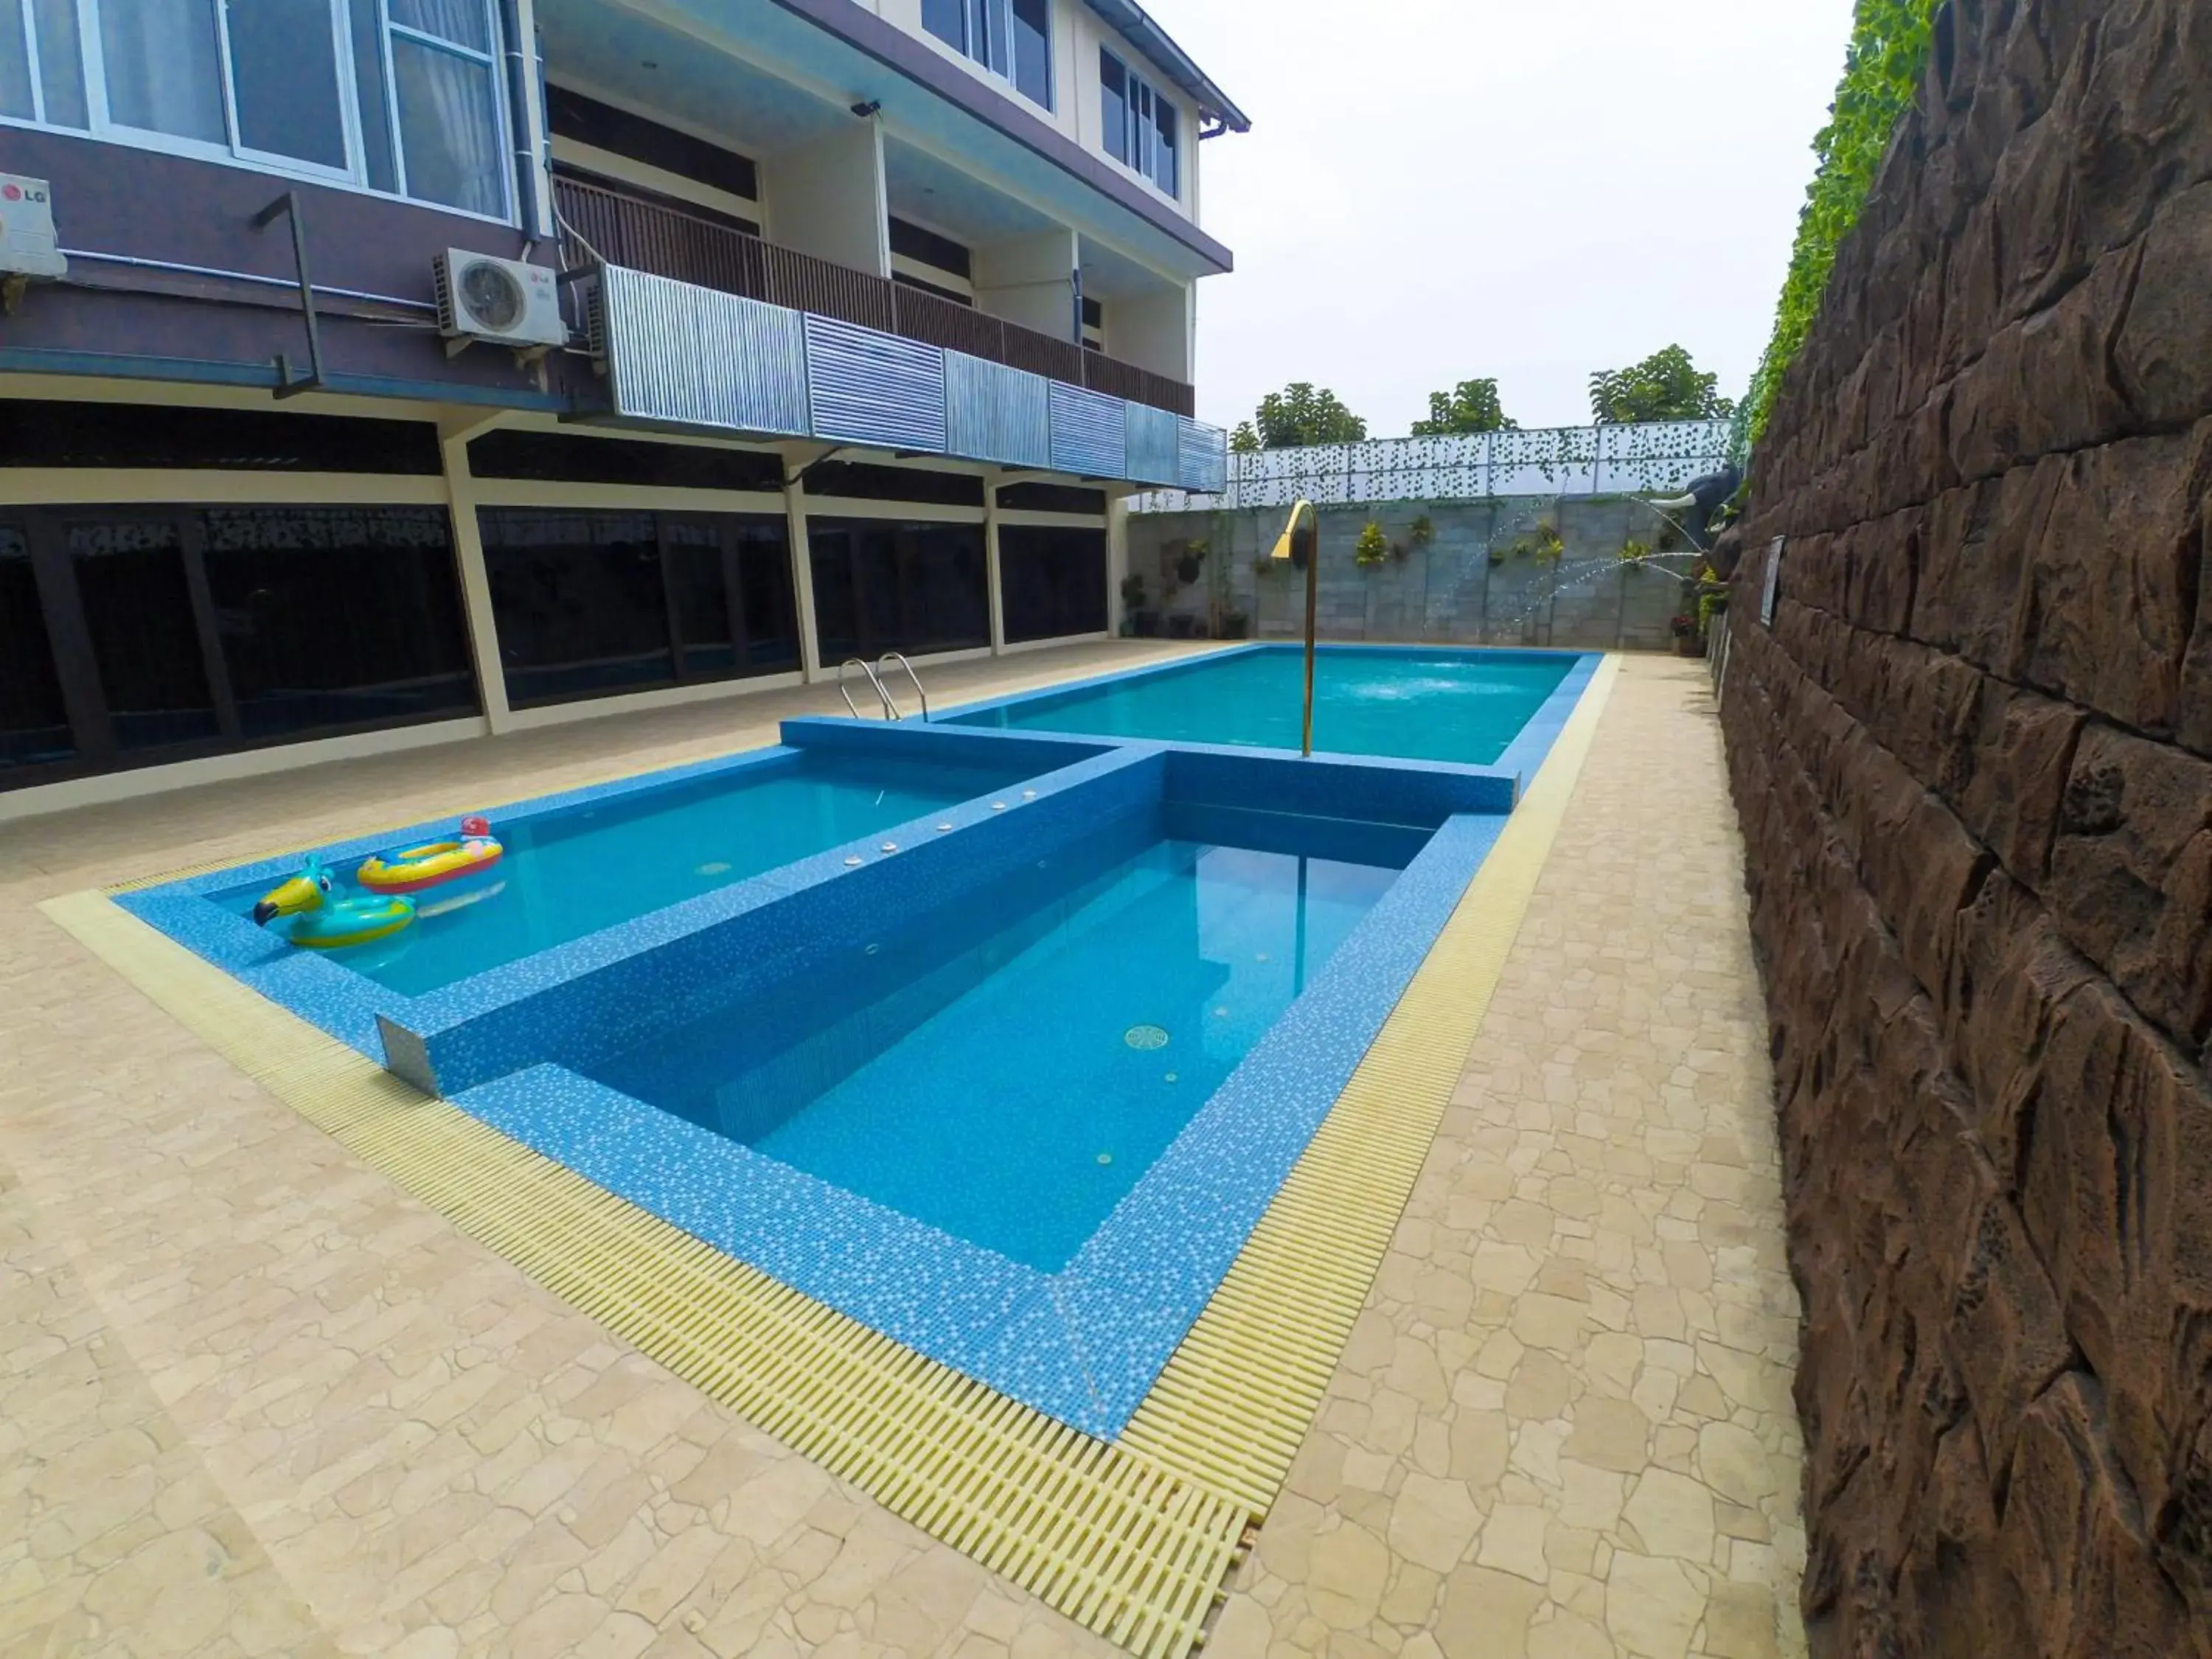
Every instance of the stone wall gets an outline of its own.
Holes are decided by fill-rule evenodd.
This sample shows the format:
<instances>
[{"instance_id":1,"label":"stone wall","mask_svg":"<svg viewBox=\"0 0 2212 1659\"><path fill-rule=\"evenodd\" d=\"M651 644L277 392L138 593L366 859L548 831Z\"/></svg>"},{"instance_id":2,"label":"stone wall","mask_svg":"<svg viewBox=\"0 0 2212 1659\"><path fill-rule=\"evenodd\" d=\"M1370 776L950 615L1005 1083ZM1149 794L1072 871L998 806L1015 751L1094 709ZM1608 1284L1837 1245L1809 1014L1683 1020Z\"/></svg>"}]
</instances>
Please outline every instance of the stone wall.
<instances>
[{"instance_id":1,"label":"stone wall","mask_svg":"<svg viewBox=\"0 0 2212 1659\"><path fill-rule=\"evenodd\" d=\"M1797 1397L1808 1439L1806 1615L1816 1656L2163 1656L2212 1654L2212 585L2203 581L2212 459L2212 7L2201 0L1954 0L1943 11L1921 106L1899 136L1754 463L1722 707L1771 1013L1794 1265L1807 1310ZM1776 537L1787 537L1771 630L1756 603Z\"/></svg>"},{"instance_id":2,"label":"stone wall","mask_svg":"<svg viewBox=\"0 0 2212 1659\"><path fill-rule=\"evenodd\" d=\"M1438 502L1413 501L1320 509L1322 558L1317 631L1330 640L1476 643L1591 648L1671 647L1669 619L1682 608L1686 554L1629 567L1619 555L1631 538L1656 550L1668 527L1642 503L1628 499L1565 499L1546 496ZM1168 615L1206 617L1213 602L1246 616L1255 638L1303 637L1304 578L1285 565L1261 573L1255 566L1279 536L1286 510L1262 507L1222 512L1133 514L1128 520L1131 569L1145 574L1153 602ZM1353 548L1370 520L1405 553L1380 566L1358 567ZM1207 542L1210 551L1199 580L1169 592L1176 557L1193 538ZM1540 520L1559 527L1564 550L1556 562L1515 552ZM1425 547L1413 545L1408 532L1425 515L1434 536Z\"/></svg>"}]
</instances>

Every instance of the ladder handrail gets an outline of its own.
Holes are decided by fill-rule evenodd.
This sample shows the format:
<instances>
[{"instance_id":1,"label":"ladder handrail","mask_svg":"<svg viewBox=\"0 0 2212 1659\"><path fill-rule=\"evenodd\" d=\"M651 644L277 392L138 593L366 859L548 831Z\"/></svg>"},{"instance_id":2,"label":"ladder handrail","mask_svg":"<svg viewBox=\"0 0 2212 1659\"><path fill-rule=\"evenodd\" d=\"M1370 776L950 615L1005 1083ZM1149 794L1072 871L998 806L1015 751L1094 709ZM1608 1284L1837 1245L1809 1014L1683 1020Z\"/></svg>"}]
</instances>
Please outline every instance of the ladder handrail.
<instances>
[{"instance_id":1,"label":"ladder handrail","mask_svg":"<svg viewBox=\"0 0 2212 1659\"><path fill-rule=\"evenodd\" d=\"M878 657L876 666L879 669L886 663L894 663L903 669L917 694L924 723L928 723L931 718L927 692L916 672L903 653L897 651L890 651Z\"/></svg>"},{"instance_id":2,"label":"ladder handrail","mask_svg":"<svg viewBox=\"0 0 2212 1659\"><path fill-rule=\"evenodd\" d=\"M859 667L876 693L884 709L884 719L895 721L902 718L896 706L882 684L875 668L855 655L840 663L837 672L836 686L854 720L864 718L846 684L845 672L849 667Z\"/></svg>"}]
</instances>

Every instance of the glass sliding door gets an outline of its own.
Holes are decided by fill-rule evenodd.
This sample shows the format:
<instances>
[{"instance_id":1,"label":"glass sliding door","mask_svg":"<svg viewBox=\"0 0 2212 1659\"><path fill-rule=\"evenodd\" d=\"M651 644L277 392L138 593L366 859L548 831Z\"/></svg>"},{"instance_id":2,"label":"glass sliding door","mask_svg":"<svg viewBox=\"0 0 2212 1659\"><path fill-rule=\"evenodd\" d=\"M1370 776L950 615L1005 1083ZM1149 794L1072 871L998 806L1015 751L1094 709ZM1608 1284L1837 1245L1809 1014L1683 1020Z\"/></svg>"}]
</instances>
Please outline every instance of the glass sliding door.
<instances>
[{"instance_id":1,"label":"glass sliding door","mask_svg":"<svg viewBox=\"0 0 2212 1659\"><path fill-rule=\"evenodd\" d=\"M65 526L64 539L97 669L99 686L118 748L125 751L204 743L223 734L185 559L185 526L174 518L73 522Z\"/></svg>"},{"instance_id":2,"label":"glass sliding door","mask_svg":"<svg viewBox=\"0 0 2212 1659\"><path fill-rule=\"evenodd\" d=\"M15 526L0 523L0 781L22 770L65 763L76 756L76 745L53 657L27 536Z\"/></svg>"},{"instance_id":3,"label":"glass sliding door","mask_svg":"<svg viewBox=\"0 0 2212 1659\"><path fill-rule=\"evenodd\" d=\"M797 666L787 526L773 515L684 514L486 507L478 514L509 699L521 708L775 672Z\"/></svg>"},{"instance_id":4,"label":"glass sliding door","mask_svg":"<svg viewBox=\"0 0 2212 1659\"><path fill-rule=\"evenodd\" d=\"M0 788L295 740L473 714L479 706L448 522L443 509L404 507L70 507L0 514Z\"/></svg>"},{"instance_id":5,"label":"glass sliding door","mask_svg":"<svg viewBox=\"0 0 2212 1659\"><path fill-rule=\"evenodd\" d=\"M891 649L916 654L988 646L988 594L982 527L980 524L812 518L808 527L818 645L825 665L858 655L870 660Z\"/></svg>"},{"instance_id":6,"label":"glass sliding door","mask_svg":"<svg viewBox=\"0 0 2212 1659\"><path fill-rule=\"evenodd\" d=\"M1002 609L1006 640L1017 642L1101 632L1108 626L1107 539L1105 530L1001 525L999 532Z\"/></svg>"}]
</instances>

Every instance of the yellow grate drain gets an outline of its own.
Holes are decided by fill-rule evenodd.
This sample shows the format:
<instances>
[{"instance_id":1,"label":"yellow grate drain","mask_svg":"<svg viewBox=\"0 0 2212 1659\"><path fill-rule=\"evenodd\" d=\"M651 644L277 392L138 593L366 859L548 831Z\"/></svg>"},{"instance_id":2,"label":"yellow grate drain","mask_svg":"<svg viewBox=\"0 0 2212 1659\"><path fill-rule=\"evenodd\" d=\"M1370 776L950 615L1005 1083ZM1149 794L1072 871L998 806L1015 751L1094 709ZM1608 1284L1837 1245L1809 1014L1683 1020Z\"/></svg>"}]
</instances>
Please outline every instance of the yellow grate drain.
<instances>
[{"instance_id":1,"label":"yellow grate drain","mask_svg":"<svg viewBox=\"0 0 2212 1659\"><path fill-rule=\"evenodd\" d=\"M232 1063L457 1226L668 1368L941 1540L972 1556L1073 1619L1148 1659L1181 1659L1196 1647L1246 1530L1269 1510L1307 1430L1428 1152L1589 747L1618 665L1607 660L1373 1046L1118 1443L1092 1439L921 1356L720 1253L443 1102L424 1097L91 891L48 901L46 913ZM118 884L118 893L221 867L234 858Z\"/></svg>"},{"instance_id":2,"label":"yellow grate drain","mask_svg":"<svg viewBox=\"0 0 2212 1659\"><path fill-rule=\"evenodd\" d=\"M1616 658L1604 661L1534 779L1381 1032L1225 1277L1122 1434L1120 1443L1262 1515L1272 1505L1313 1417L1434 1139L1577 781L1619 667Z\"/></svg>"}]
</instances>

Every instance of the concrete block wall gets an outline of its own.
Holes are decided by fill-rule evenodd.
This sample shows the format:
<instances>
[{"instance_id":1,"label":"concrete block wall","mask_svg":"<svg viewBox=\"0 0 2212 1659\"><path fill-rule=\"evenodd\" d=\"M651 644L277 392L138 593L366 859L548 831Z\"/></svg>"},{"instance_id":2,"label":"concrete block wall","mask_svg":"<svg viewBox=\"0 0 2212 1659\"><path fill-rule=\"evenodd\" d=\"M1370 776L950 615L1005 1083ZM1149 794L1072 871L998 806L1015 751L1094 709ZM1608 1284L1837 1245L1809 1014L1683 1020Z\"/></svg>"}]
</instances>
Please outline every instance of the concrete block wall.
<instances>
[{"instance_id":1,"label":"concrete block wall","mask_svg":"<svg viewBox=\"0 0 2212 1659\"><path fill-rule=\"evenodd\" d=\"M1808 1443L1806 1620L1816 1656L2212 1655L2212 684L2206 540L2212 468L2212 11L2202 0L1953 0L1942 9L1922 104L1894 143L1754 463L1722 708L1771 1019L1794 1267L1807 1310L1797 1396ZM1777 538L1784 538L1771 628L1756 612Z\"/></svg>"},{"instance_id":2,"label":"concrete block wall","mask_svg":"<svg viewBox=\"0 0 2212 1659\"><path fill-rule=\"evenodd\" d=\"M1682 577L1690 563L1686 552L1639 566L1624 565L1620 550L1632 538L1656 550L1668 526L1632 499L1515 498L1466 501L1403 502L1321 509L1320 635L1329 640L1548 646L1578 648L1671 648L1670 617L1686 607ZM1249 617L1254 638L1303 636L1304 574L1285 566L1261 572L1255 568L1279 535L1285 514L1280 507L1133 516L1127 520L1132 569L1145 574L1153 605L1168 615L1205 618L1212 596ZM1360 567L1353 556L1360 533L1371 520L1406 553L1381 566ZM1557 562L1511 553L1513 544L1531 536L1540 520L1558 525L1565 550ZM1211 548L1198 581L1172 590L1176 555L1194 538ZM1425 548L1411 544L1411 527L1425 514L1434 534Z\"/></svg>"}]
</instances>

